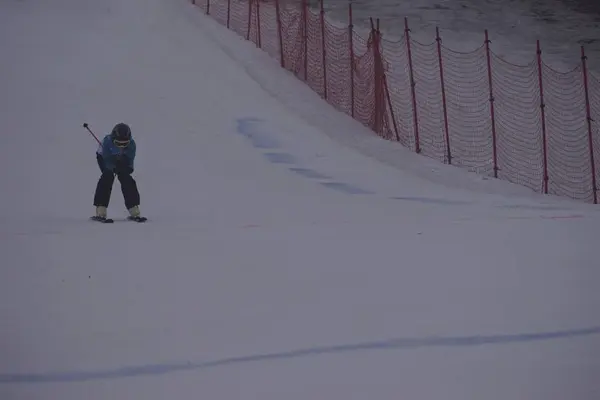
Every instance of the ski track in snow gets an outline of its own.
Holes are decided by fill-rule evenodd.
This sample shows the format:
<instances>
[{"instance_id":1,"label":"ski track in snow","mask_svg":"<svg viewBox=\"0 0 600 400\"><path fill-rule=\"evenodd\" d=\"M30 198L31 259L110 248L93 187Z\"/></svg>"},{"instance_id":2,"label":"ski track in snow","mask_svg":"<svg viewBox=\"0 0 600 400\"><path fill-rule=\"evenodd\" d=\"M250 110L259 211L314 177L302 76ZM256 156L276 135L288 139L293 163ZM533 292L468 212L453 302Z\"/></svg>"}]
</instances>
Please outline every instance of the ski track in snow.
<instances>
[{"instance_id":1,"label":"ski track in snow","mask_svg":"<svg viewBox=\"0 0 600 400\"><path fill-rule=\"evenodd\" d=\"M414 349L426 347L465 347L538 341L574 338L580 336L596 335L600 333L600 326L583 329L567 331L521 334L486 336L413 338L402 338L380 341L332 346L318 347L275 353L269 353L227 358L219 360L200 362L187 361L183 362L132 366L100 371L84 371L56 372L44 374L0 374L0 383L41 383L64 382L76 382L137 377L147 375L158 375L184 371L213 368L231 365L281 360L291 360L299 357L314 356L371 350L385 350Z\"/></svg>"}]
</instances>

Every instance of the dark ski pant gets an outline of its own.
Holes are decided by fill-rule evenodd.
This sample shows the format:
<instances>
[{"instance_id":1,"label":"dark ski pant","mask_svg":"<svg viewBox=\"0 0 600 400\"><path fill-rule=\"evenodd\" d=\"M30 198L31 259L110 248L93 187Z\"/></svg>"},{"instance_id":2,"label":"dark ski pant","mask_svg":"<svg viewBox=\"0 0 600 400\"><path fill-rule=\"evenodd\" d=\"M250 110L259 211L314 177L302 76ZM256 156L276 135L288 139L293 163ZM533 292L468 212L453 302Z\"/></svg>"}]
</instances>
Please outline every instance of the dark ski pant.
<instances>
[{"instance_id":1,"label":"dark ski pant","mask_svg":"<svg viewBox=\"0 0 600 400\"><path fill-rule=\"evenodd\" d=\"M104 164L102 156L97 153L97 158L98 164L102 173L98 181L94 197L94 206L101 206L108 207L110 200L115 177L115 173L112 171L106 170ZM117 174L117 177L121 185L121 188L125 203L126 208L129 209L140 204L140 197L136 182L130 174Z\"/></svg>"}]
</instances>

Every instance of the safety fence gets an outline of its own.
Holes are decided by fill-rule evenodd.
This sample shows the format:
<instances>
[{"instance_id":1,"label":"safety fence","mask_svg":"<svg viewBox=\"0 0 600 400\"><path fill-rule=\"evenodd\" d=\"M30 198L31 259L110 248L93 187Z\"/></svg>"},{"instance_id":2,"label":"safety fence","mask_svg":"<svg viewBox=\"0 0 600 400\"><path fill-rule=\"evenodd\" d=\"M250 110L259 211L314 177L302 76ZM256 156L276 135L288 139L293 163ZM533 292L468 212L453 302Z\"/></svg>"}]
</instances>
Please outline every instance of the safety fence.
<instances>
[{"instance_id":1,"label":"safety fence","mask_svg":"<svg viewBox=\"0 0 600 400\"><path fill-rule=\"evenodd\" d=\"M507 62L492 52L486 30L479 48L468 52L455 51L443 45L438 31L432 43L421 43L412 39L406 19L404 35L398 40L383 39L378 22L371 20L371 29L362 35L353 27L352 4L348 10L348 26L342 26L325 15L322 0L316 9L309 7L306 0L190 0L219 22L251 41L278 61L282 67L292 72L330 104L365 125L384 138L397 141L416 152L443 162L525 186L537 191L597 203L597 178L600 168L600 79L588 71L583 45L580 59L571 71L559 72L544 62L539 42L537 53L528 64L520 65Z\"/></svg>"}]
</instances>

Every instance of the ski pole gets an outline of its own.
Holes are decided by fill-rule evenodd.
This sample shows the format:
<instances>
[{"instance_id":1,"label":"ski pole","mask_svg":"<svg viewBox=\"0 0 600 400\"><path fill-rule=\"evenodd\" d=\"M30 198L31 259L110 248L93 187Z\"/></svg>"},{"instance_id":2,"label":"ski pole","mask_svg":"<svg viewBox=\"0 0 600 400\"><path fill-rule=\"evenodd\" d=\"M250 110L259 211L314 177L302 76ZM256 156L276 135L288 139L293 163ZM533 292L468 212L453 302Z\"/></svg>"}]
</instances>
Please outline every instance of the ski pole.
<instances>
[{"instance_id":1,"label":"ski pole","mask_svg":"<svg viewBox=\"0 0 600 400\"><path fill-rule=\"evenodd\" d=\"M99 144L101 144L100 140L96 137L96 135L92 132L87 123L84 123L83 126L84 128L88 130L88 131L94 138L98 143Z\"/></svg>"}]
</instances>

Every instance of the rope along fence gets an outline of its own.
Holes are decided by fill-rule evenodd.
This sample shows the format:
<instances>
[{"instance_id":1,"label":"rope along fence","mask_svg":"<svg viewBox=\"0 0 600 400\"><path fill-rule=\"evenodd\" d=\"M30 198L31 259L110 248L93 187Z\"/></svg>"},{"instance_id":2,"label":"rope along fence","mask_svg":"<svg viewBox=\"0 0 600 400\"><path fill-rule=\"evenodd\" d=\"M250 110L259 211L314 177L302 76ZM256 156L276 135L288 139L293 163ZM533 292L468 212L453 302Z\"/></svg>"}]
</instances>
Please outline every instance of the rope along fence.
<instances>
[{"instance_id":1,"label":"rope along fence","mask_svg":"<svg viewBox=\"0 0 600 400\"><path fill-rule=\"evenodd\" d=\"M396 41L383 39L377 21L371 20L371 30L362 36L354 29L351 3L348 10L348 26L341 26L325 16L322 0L317 10L309 7L306 0L290 3L284 0L191 0L220 23L254 43L294 74L331 105L368 127L383 138L396 141L420 154L476 172L522 185L542 193L559 195L597 204L597 177L600 172L600 79L588 71L583 45L580 59L572 70L564 72L556 71L544 62L539 41L537 53L528 64L520 65L507 62L492 52L487 30L480 47L469 52L459 52L444 46L438 30L432 43L421 43L413 39L406 18L404 35Z\"/></svg>"}]
</instances>

